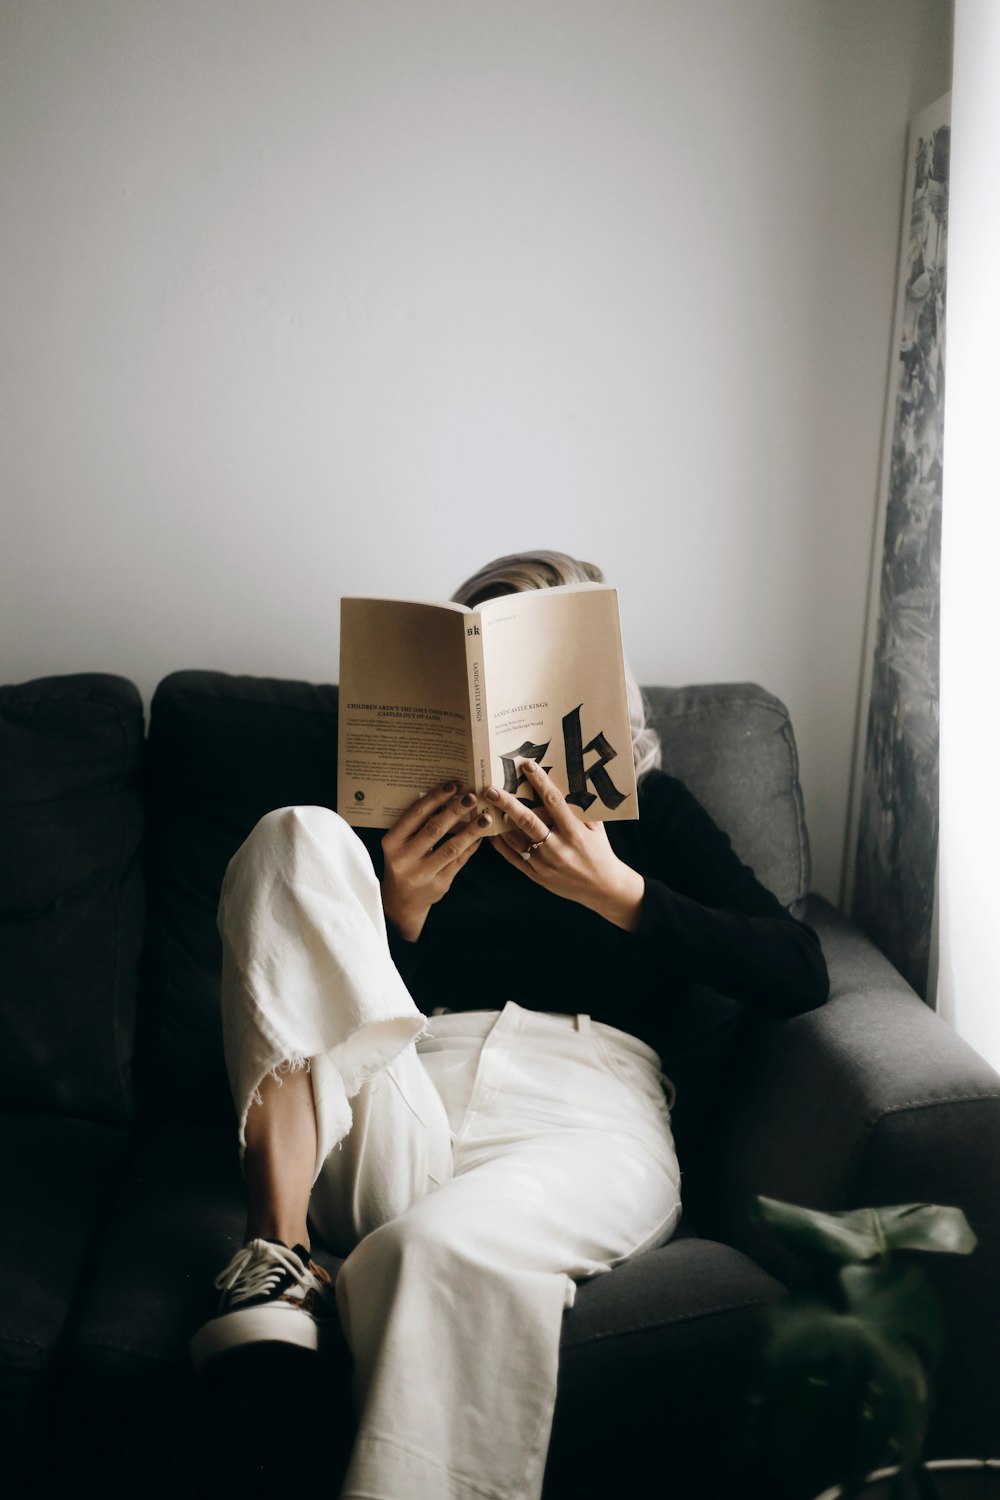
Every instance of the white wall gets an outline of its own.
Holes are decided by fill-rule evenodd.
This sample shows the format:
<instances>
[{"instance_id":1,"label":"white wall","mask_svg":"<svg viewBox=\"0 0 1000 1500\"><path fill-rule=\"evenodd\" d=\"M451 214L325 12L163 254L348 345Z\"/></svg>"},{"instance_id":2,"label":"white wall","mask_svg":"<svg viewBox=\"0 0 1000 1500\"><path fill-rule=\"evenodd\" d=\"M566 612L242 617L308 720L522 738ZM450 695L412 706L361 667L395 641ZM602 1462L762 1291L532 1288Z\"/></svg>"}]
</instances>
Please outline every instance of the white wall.
<instances>
[{"instance_id":1,"label":"white wall","mask_svg":"<svg viewBox=\"0 0 1000 1500\"><path fill-rule=\"evenodd\" d=\"M787 700L798 729L818 888L836 897L842 856L892 310L906 119L949 85L949 0L121 0L5 0L0 16L0 130L6 254L0 285L3 548L0 560L0 675L5 680L83 669L122 671L148 692L164 672L188 665L336 680L338 596L345 591L443 595L485 558L529 544L556 546L600 562L620 588L632 661L642 681L759 680Z\"/></svg>"}]
</instances>

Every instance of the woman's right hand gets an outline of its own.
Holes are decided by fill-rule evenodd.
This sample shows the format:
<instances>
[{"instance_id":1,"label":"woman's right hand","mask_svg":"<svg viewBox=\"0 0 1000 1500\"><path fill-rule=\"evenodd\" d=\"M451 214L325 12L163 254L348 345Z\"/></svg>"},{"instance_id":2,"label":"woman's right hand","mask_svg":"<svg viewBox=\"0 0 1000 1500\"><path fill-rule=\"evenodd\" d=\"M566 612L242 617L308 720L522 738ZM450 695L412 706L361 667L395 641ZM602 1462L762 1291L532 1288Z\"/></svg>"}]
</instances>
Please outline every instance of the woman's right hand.
<instances>
[{"instance_id":1,"label":"woman's right hand","mask_svg":"<svg viewBox=\"0 0 1000 1500\"><path fill-rule=\"evenodd\" d=\"M472 791L458 798L454 781L432 790L409 807L381 840L385 866L382 881L382 901L385 914L406 941L417 941L431 906L447 893L456 875L479 846L492 820L487 812L460 827L477 802Z\"/></svg>"}]
</instances>

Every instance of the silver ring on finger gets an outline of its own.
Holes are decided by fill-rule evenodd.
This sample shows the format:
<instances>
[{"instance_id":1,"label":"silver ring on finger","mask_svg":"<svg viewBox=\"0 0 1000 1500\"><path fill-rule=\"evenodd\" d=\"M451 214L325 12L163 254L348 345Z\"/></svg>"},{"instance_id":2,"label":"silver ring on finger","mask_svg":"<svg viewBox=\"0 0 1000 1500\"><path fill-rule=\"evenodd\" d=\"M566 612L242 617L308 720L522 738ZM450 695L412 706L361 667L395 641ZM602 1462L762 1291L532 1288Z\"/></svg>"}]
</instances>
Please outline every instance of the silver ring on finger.
<instances>
[{"instance_id":1,"label":"silver ring on finger","mask_svg":"<svg viewBox=\"0 0 1000 1500\"><path fill-rule=\"evenodd\" d=\"M530 844L525 850L521 851L521 856L526 862L530 862L533 855L548 839L552 830L548 828L543 838Z\"/></svg>"}]
</instances>

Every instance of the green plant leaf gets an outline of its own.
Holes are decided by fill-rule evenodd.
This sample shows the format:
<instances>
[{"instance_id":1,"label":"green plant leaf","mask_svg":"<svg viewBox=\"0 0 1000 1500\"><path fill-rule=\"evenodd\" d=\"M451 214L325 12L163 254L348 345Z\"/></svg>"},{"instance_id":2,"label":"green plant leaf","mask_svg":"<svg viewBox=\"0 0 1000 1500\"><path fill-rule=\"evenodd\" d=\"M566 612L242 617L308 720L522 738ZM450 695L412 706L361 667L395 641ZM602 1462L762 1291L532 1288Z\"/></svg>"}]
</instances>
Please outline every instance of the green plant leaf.
<instances>
[{"instance_id":1,"label":"green plant leaf","mask_svg":"<svg viewBox=\"0 0 1000 1500\"><path fill-rule=\"evenodd\" d=\"M916 1203L879 1208L870 1211L878 1216L886 1243L894 1250L913 1250L938 1253L970 1254L979 1242L960 1207L934 1204Z\"/></svg>"},{"instance_id":2,"label":"green plant leaf","mask_svg":"<svg viewBox=\"0 0 1000 1500\"><path fill-rule=\"evenodd\" d=\"M923 1449L930 1409L930 1390L926 1368L917 1350L907 1343L887 1339L878 1344L879 1370L875 1380L874 1402L881 1408L886 1429L891 1431L898 1462L905 1472L914 1469L918 1463Z\"/></svg>"},{"instance_id":3,"label":"green plant leaf","mask_svg":"<svg viewBox=\"0 0 1000 1500\"><path fill-rule=\"evenodd\" d=\"M856 1264L885 1259L893 1249L917 1250L944 1253L969 1253L978 1242L960 1208L930 1204L912 1204L826 1213L758 1195L751 1205L751 1218L768 1224L779 1240L790 1250L811 1262Z\"/></svg>"},{"instance_id":4,"label":"green plant leaf","mask_svg":"<svg viewBox=\"0 0 1000 1500\"><path fill-rule=\"evenodd\" d=\"M838 1278L846 1310L889 1338L906 1341L914 1346L927 1367L933 1366L940 1357L944 1334L940 1303L924 1272L916 1266L895 1262L881 1265L847 1265L838 1270Z\"/></svg>"},{"instance_id":5,"label":"green plant leaf","mask_svg":"<svg viewBox=\"0 0 1000 1500\"><path fill-rule=\"evenodd\" d=\"M897 1463L905 1474L915 1472L925 1439L930 1403L929 1373L942 1351L942 1320L938 1301L923 1270L892 1258L894 1252L970 1253L977 1241L960 1208L930 1204L905 1204L830 1214L759 1196L753 1203L753 1217L768 1224L779 1241L813 1268L809 1287L774 1305L767 1313L761 1359L761 1396L773 1473L790 1482L790 1493L814 1493L836 1478L851 1494L873 1468Z\"/></svg>"},{"instance_id":6,"label":"green plant leaf","mask_svg":"<svg viewBox=\"0 0 1000 1500\"><path fill-rule=\"evenodd\" d=\"M765 1317L766 1336L763 1351L763 1369L775 1376L779 1385L788 1379L810 1376L830 1360L849 1360L857 1354L867 1354L867 1341L863 1321L830 1307L818 1297L793 1297L774 1304L768 1308Z\"/></svg>"},{"instance_id":7,"label":"green plant leaf","mask_svg":"<svg viewBox=\"0 0 1000 1500\"><path fill-rule=\"evenodd\" d=\"M889 1434L877 1423L864 1422L861 1416L876 1367L862 1324L813 1302L807 1307L788 1302L773 1309L765 1366L769 1470L792 1494L816 1494L832 1482L846 1477L845 1455L856 1455L852 1467L868 1472L891 1455Z\"/></svg>"},{"instance_id":8,"label":"green plant leaf","mask_svg":"<svg viewBox=\"0 0 1000 1500\"><path fill-rule=\"evenodd\" d=\"M896 1335L891 1326L894 1287L880 1297L872 1285L857 1288L859 1302L873 1317L826 1307L819 1298L791 1298L770 1308L763 1356L764 1400L770 1415L770 1462L773 1472L796 1492L821 1488L835 1479L850 1487L874 1468L898 1462L909 1468L917 1462L924 1440L929 1410L929 1385L919 1347ZM906 1285L904 1302L920 1304L920 1293ZM849 1268L873 1279L879 1273L868 1267Z\"/></svg>"},{"instance_id":9,"label":"green plant leaf","mask_svg":"<svg viewBox=\"0 0 1000 1500\"><path fill-rule=\"evenodd\" d=\"M806 1259L840 1263L861 1262L877 1258L884 1254L885 1246L869 1209L829 1214L758 1195L752 1202L751 1217L766 1223L785 1246Z\"/></svg>"}]
</instances>

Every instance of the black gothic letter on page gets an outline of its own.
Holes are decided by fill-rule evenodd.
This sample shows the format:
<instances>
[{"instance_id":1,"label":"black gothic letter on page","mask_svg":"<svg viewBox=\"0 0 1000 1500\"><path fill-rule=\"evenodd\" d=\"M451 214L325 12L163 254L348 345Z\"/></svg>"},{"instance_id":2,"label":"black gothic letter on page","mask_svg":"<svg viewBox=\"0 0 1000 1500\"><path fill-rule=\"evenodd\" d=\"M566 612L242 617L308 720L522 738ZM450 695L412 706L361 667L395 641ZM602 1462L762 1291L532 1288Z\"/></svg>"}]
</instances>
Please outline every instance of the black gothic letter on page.
<instances>
[{"instance_id":1,"label":"black gothic letter on page","mask_svg":"<svg viewBox=\"0 0 1000 1500\"><path fill-rule=\"evenodd\" d=\"M522 745L508 755L500 755L504 770L504 789L508 794L515 795L518 787L527 779L515 767L515 758L531 758L540 763L548 750L550 741L538 746L526 740ZM541 800L535 797L523 798L517 799L530 808L541 806ZM547 773L552 767L542 767Z\"/></svg>"},{"instance_id":2,"label":"black gothic letter on page","mask_svg":"<svg viewBox=\"0 0 1000 1500\"><path fill-rule=\"evenodd\" d=\"M583 747L579 706L562 719L569 789L566 801L579 807L585 812L595 800L595 796L586 789L587 780L591 781L605 806L614 811L625 799L625 795L618 791L604 767L617 753L601 731L587 745ZM585 771L583 757L595 750L600 759Z\"/></svg>"}]
</instances>

